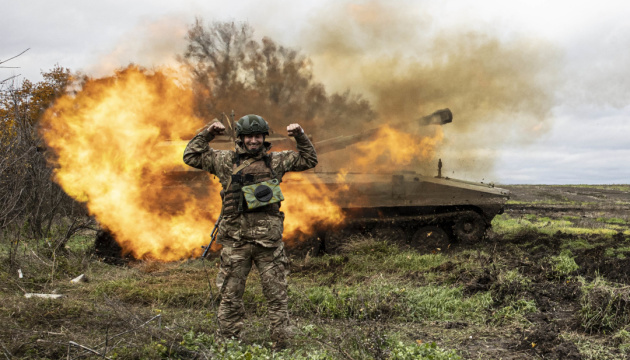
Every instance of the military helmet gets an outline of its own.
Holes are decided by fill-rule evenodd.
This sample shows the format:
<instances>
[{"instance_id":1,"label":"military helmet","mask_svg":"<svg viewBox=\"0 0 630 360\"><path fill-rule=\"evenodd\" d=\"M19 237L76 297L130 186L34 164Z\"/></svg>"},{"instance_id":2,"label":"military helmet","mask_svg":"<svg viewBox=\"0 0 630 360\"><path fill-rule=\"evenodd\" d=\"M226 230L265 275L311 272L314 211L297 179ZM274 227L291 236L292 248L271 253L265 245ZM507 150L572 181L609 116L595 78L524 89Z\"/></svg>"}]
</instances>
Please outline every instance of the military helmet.
<instances>
[{"instance_id":1,"label":"military helmet","mask_svg":"<svg viewBox=\"0 0 630 360\"><path fill-rule=\"evenodd\" d=\"M260 134L269 135L269 125L262 117L258 115L251 114L241 117L236 123L236 136L239 137L242 135L247 135Z\"/></svg>"}]
</instances>

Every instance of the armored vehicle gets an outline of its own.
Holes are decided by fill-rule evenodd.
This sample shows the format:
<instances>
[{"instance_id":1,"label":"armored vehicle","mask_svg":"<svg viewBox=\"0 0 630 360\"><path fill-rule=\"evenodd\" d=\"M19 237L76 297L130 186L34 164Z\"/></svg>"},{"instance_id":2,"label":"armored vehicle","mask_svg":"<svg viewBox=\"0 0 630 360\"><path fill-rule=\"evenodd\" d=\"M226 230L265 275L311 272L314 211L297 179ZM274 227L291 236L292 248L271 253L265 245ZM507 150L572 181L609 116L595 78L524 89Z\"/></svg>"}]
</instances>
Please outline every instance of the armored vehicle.
<instances>
[{"instance_id":1,"label":"armored vehicle","mask_svg":"<svg viewBox=\"0 0 630 360\"><path fill-rule=\"evenodd\" d=\"M503 207L509 196L509 190L497 188L490 184L478 183L442 177L440 159L436 176L423 175L409 170L386 173L345 173L341 181L338 170L328 171L319 166L294 178L289 173L285 176L282 187L288 189L292 187L299 188L303 182L311 180L325 185L331 193L336 193L335 202L341 208L345 216L344 224L333 227L323 225L310 241L295 242L303 246L332 253L337 252L349 234L360 232L370 232L378 238L425 248L437 248L449 246L451 242L473 242L482 238L494 217L503 212ZM373 138L380 128L373 128L356 134L313 142L319 156L336 151ZM414 125L442 125L452 122L452 113L448 108L416 120ZM224 122L227 128L227 135L214 138L213 148L233 149L232 121L226 116ZM203 175L192 169L175 175L179 180L192 181L205 179ZM285 146L295 140L272 133L267 139L276 148Z\"/></svg>"}]
</instances>

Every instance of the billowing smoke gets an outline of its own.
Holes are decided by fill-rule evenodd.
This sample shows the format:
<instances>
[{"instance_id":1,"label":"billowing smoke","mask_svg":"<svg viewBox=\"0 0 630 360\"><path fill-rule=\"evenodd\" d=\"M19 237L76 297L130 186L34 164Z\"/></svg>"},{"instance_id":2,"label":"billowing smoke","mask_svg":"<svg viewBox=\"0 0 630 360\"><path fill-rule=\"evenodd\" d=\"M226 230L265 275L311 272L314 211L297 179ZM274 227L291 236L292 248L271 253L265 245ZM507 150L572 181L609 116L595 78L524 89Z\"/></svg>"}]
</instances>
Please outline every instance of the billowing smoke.
<instances>
[{"instance_id":1,"label":"billowing smoke","mask_svg":"<svg viewBox=\"0 0 630 360\"><path fill-rule=\"evenodd\" d=\"M555 100L562 60L558 50L548 43L516 34L501 34L498 29L470 20L470 24L450 21L450 14L437 8L423 9L416 5L372 1L359 4L340 2L317 9L298 26L291 21L286 25L295 30L295 35L277 34L294 47L289 47L276 41L277 27L269 24L246 24L237 20L225 23L243 31L240 46L241 65L237 70L240 83L220 95L212 94L208 81L199 81L197 89L197 114L208 120L235 109L237 115L260 113L270 119L275 128L280 130L289 122L302 122L318 141L338 135L347 135L382 124L407 122L447 106L453 111L455 120L441 129L429 128L421 129L421 135L443 139L435 143L435 150L403 165L424 172L433 172L438 158L444 159L446 175L472 179L493 178L493 163L504 144L529 143L545 135L550 126L550 116ZM211 32L219 28L202 20L191 26L181 19L173 17L154 23L142 24L107 57L113 65L116 59L137 59L143 66L172 62L176 55L183 55L185 44L191 45L190 30ZM355 166L335 156L321 165L331 164L332 169ZM240 86L254 79L258 86ZM199 70L217 73L211 66ZM271 37L261 40L263 31ZM165 50L165 43L170 44L171 52ZM198 60L188 57L189 64ZM357 147L348 150L358 152Z\"/></svg>"},{"instance_id":2,"label":"billowing smoke","mask_svg":"<svg viewBox=\"0 0 630 360\"><path fill-rule=\"evenodd\" d=\"M444 142L435 150L435 157L443 157L446 173L476 179L489 176L497 153L505 143L529 143L541 136L549 129L556 88L559 84L558 73L562 58L554 47L540 40L514 37L502 37L492 30L472 30L473 26L459 25L447 31L436 31L435 23L441 20L424 13L416 13L392 3L374 1L366 4L344 4L313 16L314 22L301 41L305 50L312 56L318 78L336 89L348 89L362 94L369 99L381 122L408 122L432 111L447 107L454 112L454 122L444 127ZM419 168L434 169L437 159L429 162L424 161L418 164Z\"/></svg>"},{"instance_id":3,"label":"billowing smoke","mask_svg":"<svg viewBox=\"0 0 630 360\"><path fill-rule=\"evenodd\" d=\"M98 61L82 70L92 77L104 77L109 76L118 70L132 63L145 68L161 68L178 65L176 56L184 51L186 45L184 39L186 34L187 22L191 20L175 16L162 18L158 21L143 21L126 33L108 52L98 55Z\"/></svg>"}]
</instances>

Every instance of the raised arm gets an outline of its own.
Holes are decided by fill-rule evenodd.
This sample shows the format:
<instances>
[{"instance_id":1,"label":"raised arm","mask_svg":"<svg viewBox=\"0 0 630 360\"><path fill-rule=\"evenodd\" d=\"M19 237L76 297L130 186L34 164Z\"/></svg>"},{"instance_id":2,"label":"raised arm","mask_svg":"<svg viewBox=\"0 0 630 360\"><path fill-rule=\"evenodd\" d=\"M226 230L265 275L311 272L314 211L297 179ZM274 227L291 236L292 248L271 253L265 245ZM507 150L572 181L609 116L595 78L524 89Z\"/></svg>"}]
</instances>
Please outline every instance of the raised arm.
<instances>
[{"instance_id":1,"label":"raised arm","mask_svg":"<svg viewBox=\"0 0 630 360\"><path fill-rule=\"evenodd\" d=\"M287 127L288 136L294 136L297 144L298 152L293 151L283 152L284 157L283 162L284 171L304 171L315 167L318 163L316 151L309 138L308 138L299 124L292 124Z\"/></svg>"},{"instance_id":2,"label":"raised arm","mask_svg":"<svg viewBox=\"0 0 630 360\"><path fill-rule=\"evenodd\" d=\"M216 175L214 160L215 155L210 147L208 143L213 140L216 135L220 135L225 131L225 127L220 122L215 122L208 125L189 142L184 152L183 159L186 164L192 167L205 170Z\"/></svg>"}]
</instances>

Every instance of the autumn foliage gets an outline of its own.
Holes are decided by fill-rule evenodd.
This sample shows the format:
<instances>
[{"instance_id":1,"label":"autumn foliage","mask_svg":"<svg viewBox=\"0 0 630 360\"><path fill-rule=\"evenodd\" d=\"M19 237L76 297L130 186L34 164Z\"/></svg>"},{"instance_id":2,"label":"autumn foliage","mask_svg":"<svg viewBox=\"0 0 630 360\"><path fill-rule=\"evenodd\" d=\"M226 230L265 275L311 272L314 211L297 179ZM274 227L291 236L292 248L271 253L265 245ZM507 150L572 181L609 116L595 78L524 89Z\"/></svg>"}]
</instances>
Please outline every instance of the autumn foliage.
<instances>
[{"instance_id":1,"label":"autumn foliage","mask_svg":"<svg viewBox=\"0 0 630 360\"><path fill-rule=\"evenodd\" d=\"M44 240L52 251L63 250L65 244L71 235L91 222L80 205L73 200L56 184L51 179L52 170L47 161L47 156L53 155L47 152L40 133L39 120L48 107L67 90L72 78L68 69L57 66L48 72L44 72L42 81L35 83L28 80L4 85L0 93L0 229L5 235L4 239L16 246L22 238Z\"/></svg>"}]
</instances>

